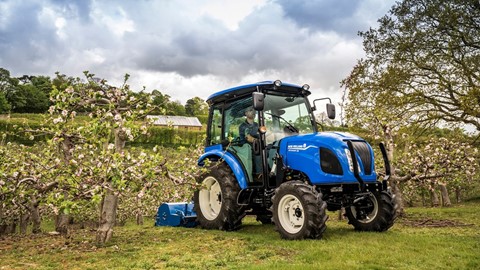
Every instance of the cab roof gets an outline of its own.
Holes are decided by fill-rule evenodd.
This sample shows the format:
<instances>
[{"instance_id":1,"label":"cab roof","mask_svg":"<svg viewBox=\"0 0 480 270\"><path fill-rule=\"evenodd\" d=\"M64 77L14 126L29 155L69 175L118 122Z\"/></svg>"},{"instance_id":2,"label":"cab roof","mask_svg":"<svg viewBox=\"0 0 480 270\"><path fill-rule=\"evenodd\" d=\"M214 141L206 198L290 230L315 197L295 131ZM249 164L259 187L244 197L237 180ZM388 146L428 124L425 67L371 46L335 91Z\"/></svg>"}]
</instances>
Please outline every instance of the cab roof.
<instances>
[{"instance_id":1,"label":"cab roof","mask_svg":"<svg viewBox=\"0 0 480 270\"><path fill-rule=\"evenodd\" d=\"M282 82L282 86L278 87L274 86L274 81L263 81L255 83L243 85L230 88L217 92L208 97L206 101L208 104L212 104L226 101L241 96L258 91L265 92L269 90L286 93L296 94L299 93L305 96L310 95L310 91L302 89L302 86Z\"/></svg>"}]
</instances>

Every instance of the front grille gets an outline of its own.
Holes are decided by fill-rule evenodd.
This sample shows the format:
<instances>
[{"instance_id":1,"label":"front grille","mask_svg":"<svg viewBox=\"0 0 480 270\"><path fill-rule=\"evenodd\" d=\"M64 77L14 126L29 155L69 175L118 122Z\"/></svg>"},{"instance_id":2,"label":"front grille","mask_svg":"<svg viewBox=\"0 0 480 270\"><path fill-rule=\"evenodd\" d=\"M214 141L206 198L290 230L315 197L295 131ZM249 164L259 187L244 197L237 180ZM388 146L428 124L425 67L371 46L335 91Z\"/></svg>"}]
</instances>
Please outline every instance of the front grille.
<instances>
[{"instance_id":1,"label":"front grille","mask_svg":"<svg viewBox=\"0 0 480 270\"><path fill-rule=\"evenodd\" d=\"M359 155L364 168L364 171L365 175L371 175L372 173L372 162L370 150L366 142L358 141L352 141L352 142L354 149L358 154Z\"/></svg>"},{"instance_id":2,"label":"front grille","mask_svg":"<svg viewBox=\"0 0 480 270\"><path fill-rule=\"evenodd\" d=\"M321 167L322 171L326 173L338 175L343 175L343 171L340 163L338 159L334 153L330 150L326 148L322 147L320 149L320 153Z\"/></svg>"}]
</instances>

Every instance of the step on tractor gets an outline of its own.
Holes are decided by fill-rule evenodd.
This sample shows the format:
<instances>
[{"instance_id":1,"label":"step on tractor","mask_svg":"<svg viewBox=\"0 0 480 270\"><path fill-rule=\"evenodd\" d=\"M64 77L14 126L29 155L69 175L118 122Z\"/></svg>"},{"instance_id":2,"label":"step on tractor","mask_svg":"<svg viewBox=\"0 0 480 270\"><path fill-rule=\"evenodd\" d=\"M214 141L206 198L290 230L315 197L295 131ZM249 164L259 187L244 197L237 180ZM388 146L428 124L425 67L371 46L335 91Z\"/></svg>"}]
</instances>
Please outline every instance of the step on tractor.
<instances>
[{"instance_id":1,"label":"step on tractor","mask_svg":"<svg viewBox=\"0 0 480 270\"><path fill-rule=\"evenodd\" d=\"M315 99L311 106L307 98L311 93L308 85L299 86L275 80L240 86L218 92L208 97L209 111L205 152L197 162L203 169L197 180L199 187L194 194L194 208L198 225L205 229L236 230L240 228L243 217L253 214L261 223L273 223L282 238L292 240L309 238L320 239L326 228L327 211L345 210L345 216L356 231L386 231L392 226L396 217L396 204L387 184L390 167L384 145L379 144L385 165L385 177L378 179L375 169L373 148L364 139L352 134L341 132L318 132L314 114L317 104L329 101L326 105L326 115L331 119L335 119L335 107L328 98Z\"/></svg>"}]
</instances>

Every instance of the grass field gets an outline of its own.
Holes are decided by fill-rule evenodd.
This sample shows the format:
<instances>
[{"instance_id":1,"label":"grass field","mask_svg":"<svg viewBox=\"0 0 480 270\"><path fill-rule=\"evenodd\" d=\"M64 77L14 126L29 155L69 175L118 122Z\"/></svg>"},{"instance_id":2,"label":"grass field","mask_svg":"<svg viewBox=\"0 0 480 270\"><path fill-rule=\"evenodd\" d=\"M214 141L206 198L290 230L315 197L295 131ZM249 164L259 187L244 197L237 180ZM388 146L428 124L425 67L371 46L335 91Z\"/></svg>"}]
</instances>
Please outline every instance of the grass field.
<instances>
[{"instance_id":1,"label":"grass field","mask_svg":"<svg viewBox=\"0 0 480 270\"><path fill-rule=\"evenodd\" d=\"M69 238L45 234L21 237L7 237L0 240L0 269L480 269L480 202L476 201L449 208L407 208L408 218L399 219L392 229L384 233L355 232L345 221L337 221L337 213L329 213L330 217L327 230L322 240L285 241L280 239L273 225L263 225L248 216L241 230L235 232L209 231L196 228L192 229L185 228L153 227L154 220L143 226L128 224L123 227L117 227L112 241L107 246L99 248L93 244L94 232L90 230L74 230Z\"/></svg>"}]
</instances>

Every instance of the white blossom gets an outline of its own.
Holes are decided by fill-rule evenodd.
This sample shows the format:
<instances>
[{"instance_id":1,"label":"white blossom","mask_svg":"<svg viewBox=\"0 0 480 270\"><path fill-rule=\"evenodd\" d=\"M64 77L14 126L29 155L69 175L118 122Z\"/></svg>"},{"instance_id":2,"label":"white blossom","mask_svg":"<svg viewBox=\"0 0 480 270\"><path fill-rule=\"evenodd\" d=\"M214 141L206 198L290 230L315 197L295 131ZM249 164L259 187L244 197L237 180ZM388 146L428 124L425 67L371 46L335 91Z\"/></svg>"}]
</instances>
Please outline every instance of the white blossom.
<instances>
[{"instance_id":1,"label":"white blossom","mask_svg":"<svg viewBox=\"0 0 480 270\"><path fill-rule=\"evenodd\" d=\"M63 122L63 119L60 117L56 118L53 120L54 125L55 124L57 124Z\"/></svg>"}]
</instances>

